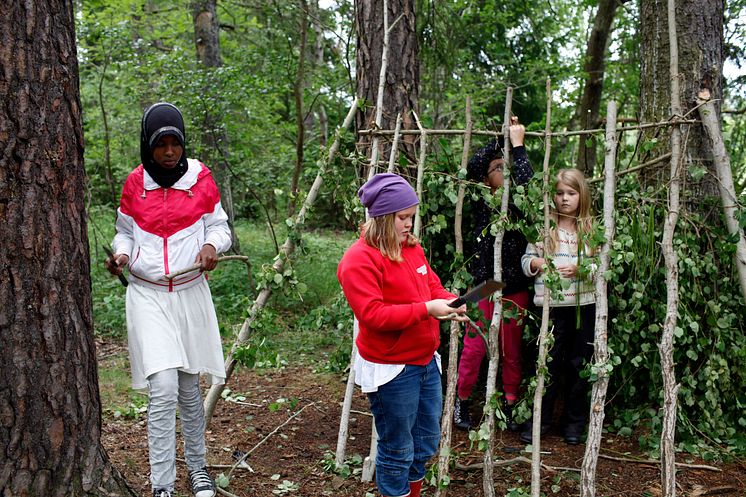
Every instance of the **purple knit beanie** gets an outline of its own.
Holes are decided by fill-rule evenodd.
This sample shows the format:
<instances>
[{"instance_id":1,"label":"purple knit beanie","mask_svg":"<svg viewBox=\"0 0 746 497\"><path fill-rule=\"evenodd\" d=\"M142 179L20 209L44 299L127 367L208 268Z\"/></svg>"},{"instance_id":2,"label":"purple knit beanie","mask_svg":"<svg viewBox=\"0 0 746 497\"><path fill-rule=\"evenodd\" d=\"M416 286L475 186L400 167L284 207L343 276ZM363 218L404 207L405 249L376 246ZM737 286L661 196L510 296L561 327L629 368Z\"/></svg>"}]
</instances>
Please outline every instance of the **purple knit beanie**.
<instances>
[{"instance_id":1,"label":"purple knit beanie","mask_svg":"<svg viewBox=\"0 0 746 497\"><path fill-rule=\"evenodd\" d=\"M368 210L369 216L373 218L407 209L420 203L415 191L406 180L397 174L389 173L382 173L374 176L358 190L358 196L363 204Z\"/></svg>"}]
</instances>

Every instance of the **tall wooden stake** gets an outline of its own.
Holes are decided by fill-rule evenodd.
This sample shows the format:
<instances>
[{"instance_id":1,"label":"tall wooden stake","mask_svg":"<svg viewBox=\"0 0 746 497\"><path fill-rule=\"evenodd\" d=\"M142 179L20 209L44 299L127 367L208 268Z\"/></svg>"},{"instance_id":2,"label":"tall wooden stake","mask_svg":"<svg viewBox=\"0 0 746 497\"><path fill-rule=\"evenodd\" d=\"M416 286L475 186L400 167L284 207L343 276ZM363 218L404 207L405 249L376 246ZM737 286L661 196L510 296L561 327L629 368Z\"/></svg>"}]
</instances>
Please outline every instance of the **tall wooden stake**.
<instances>
[{"instance_id":1,"label":"tall wooden stake","mask_svg":"<svg viewBox=\"0 0 746 497\"><path fill-rule=\"evenodd\" d=\"M384 34L382 52L382 61L380 69L375 118L375 129L380 128L382 120L384 89L385 85L388 60L388 53L390 30L388 16L388 0L383 0L383 24ZM378 136L374 134L371 144L371 156L368 174L369 180L374 174L377 167L379 153Z\"/></svg>"},{"instance_id":2,"label":"tall wooden stake","mask_svg":"<svg viewBox=\"0 0 746 497\"><path fill-rule=\"evenodd\" d=\"M461 325L456 321L451 321L450 330L449 353L446 394L441 422L441 437L438 461L438 485L435 491L435 497L445 497L447 493L449 480L449 463L451 452L452 424L453 411L456 398L456 390L459 340L461 333ZM454 227L456 254L463 254L462 217L463 204L465 193L465 183L460 180L455 212L455 220ZM466 103L466 132L464 136L463 149L460 170L465 169L469 158L471 136L470 131L473 125L471 114L471 98L467 96ZM454 289L454 293L459 294L458 289Z\"/></svg>"},{"instance_id":3,"label":"tall wooden stake","mask_svg":"<svg viewBox=\"0 0 746 497\"><path fill-rule=\"evenodd\" d=\"M382 61L379 73L379 81L376 106L375 127L380 128L382 119L384 90L387 70L389 41L390 30L388 16L388 0L383 0L383 22L384 36L382 50ZM361 481L371 481L375 470L375 460L377 452L377 433L374 421L371 429L370 454L364 459ZM351 407L351 399L354 389L354 365L356 350L355 342L359 325L355 316L353 326L353 350L351 355L350 370L348 381L348 386L343 407L349 404ZM369 181L377 173L379 149L377 136L374 136L371 142L371 157L367 177ZM340 430L338 438L338 450L336 456L337 465L342 464L344 457L344 450L339 450L340 439L342 435L344 421L345 439L349 414L349 409L344 413L340 422ZM366 210L366 219L368 215Z\"/></svg>"},{"instance_id":4,"label":"tall wooden stake","mask_svg":"<svg viewBox=\"0 0 746 497\"><path fill-rule=\"evenodd\" d=\"M488 339L489 356L485 403L485 408L486 421L489 438L484 455L483 489L485 497L495 497L493 474L493 451L497 396L496 385L499 362L499 332L502 320L503 305L502 300L502 290L498 290L494 296L494 309L490 326ZM510 149L509 128L511 120L512 96L513 89L509 86L506 93L506 99L503 128L504 142L503 182L500 215L501 225L496 233L494 245L494 279L502 282L502 247L505 231L504 224L507 220L510 185L510 175L508 166L510 159Z\"/></svg>"},{"instance_id":5,"label":"tall wooden stake","mask_svg":"<svg viewBox=\"0 0 746 497\"><path fill-rule=\"evenodd\" d=\"M597 376L592 388L589 427L581 473L581 497L595 497L595 476L602 435L605 402L609 379L608 327L607 329L608 315L607 282L605 274L610 264L610 249L614 235L614 211L616 180L615 168L617 141L615 126L617 111L616 102L610 101L607 106L605 151L603 212L605 241L600 252L595 284L596 317L595 322L594 359L593 368Z\"/></svg>"},{"instance_id":6,"label":"tall wooden stake","mask_svg":"<svg viewBox=\"0 0 746 497\"><path fill-rule=\"evenodd\" d=\"M681 150L681 126L674 126L671 130L671 139L670 185L668 193L668 209L662 237L662 248L666 269L666 314L659 349L664 390L663 421L661 429L661 481L663 497L672 497L676 496L675 461L675 435L677 404L677 394L679 386L676 382L673 355L674 332L677 324L679 295L678 288L678 258L673 246L673 240L680 207L679 197L682 155ZM680 98L677 37L675 15L675 0L668 0L668 23L670 55L671 101L672 120L682 118Z\"/></svg>"},{"instance_id":7,"label":"tall wooden stake","mask_svg":"<svg viewBox=\"0 0 746 497\"><path fill-rule=\"evenodd\" d=\"M418 198L422 201L424 166L427 150L427 135L417 114L413 110L412 112L417 125L421 132L420 141L420 147L419 158L417 166L417 172L416 191ZM421 236L421 215L419 207L418 208L415 215L414 226L414 236L418 238Z\"/></svg>"},{"instance_id":8,"label":"tall wooden stake","mask_svg":"<svg viewBox=\"0 0 746 497\"><path fill-rule=\"evenodd\" d=\"M389 158L388 173L394 173L396 168L396 160L398 157L398 142L399 142L402 120L401 113L398 113L395 127L395 131L391 150Z\"/></svg>"},{"instance_id":9,"label":"tall wooden stake","mask_svg":"<svg viewBox=\"0 0 746 497\"><path fill-rule=\"evenodd\" d=\"M542 400L543 395L548 347L549 303L550 291L545 291L542 309L542 318L540 332L538 341L539 349L536 372L536 389L534 395L532 436L532 466L531 493L532 497L540 497L541 479L541 441L540 437ZM545 130L546 141L543 168L544 237L543 242L545 248L549 246L550 213L549 209L550 195L549 197L550 187L549 164L551 149L551 106L552 100L551 81L548 77L546 83L547 104Z\"/></svg>"},{"instance_id":10,"label":"tall wooden stake","mask_svg":"<svg viewBox=\"0 0 746 497\"><path fill-rule=\"evenodd\" d=\"M735 216L738 205L738 199L736 195L729 156L724 144L717 113L714 103L710 99L710 90L704 89L698 94L699 113L703 126L712 145L713 157L727 229L730 235L738 238L734 259L734 263L737 269L742 296L746 304L746 240L744 232Z\"/></svg>"}]
</instances>

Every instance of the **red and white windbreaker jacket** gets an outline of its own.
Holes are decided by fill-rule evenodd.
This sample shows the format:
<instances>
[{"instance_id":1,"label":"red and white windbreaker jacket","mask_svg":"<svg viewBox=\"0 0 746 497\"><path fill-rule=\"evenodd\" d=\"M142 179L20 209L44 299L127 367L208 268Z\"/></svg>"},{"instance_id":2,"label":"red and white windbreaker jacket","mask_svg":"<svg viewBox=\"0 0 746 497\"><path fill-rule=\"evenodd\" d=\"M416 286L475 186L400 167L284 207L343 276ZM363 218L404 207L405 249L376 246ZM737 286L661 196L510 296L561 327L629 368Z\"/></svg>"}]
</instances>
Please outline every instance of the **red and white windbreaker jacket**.
<instances>
[{"instance_id":1,"label":"red and white windbreaker jacket","mask_svg":"<svg viewBox=\"0 0 746 497\"><path fill-rule=\"evenodd\" d=\"M161 188L140 165L131 172L124 184L116 224L117 233L112 244L113 253L129 255L129 282L164 291L176 291L195 285L206 277L202 271L196 271L168 280L165 276L193 265L200 250L204 244L213 245L218 253L224 252L230 248L231 238L226 214L221 205L219 192L209 169L196 159L188 159L188 171L170 188Z\"/></svg>"}]
</instances>

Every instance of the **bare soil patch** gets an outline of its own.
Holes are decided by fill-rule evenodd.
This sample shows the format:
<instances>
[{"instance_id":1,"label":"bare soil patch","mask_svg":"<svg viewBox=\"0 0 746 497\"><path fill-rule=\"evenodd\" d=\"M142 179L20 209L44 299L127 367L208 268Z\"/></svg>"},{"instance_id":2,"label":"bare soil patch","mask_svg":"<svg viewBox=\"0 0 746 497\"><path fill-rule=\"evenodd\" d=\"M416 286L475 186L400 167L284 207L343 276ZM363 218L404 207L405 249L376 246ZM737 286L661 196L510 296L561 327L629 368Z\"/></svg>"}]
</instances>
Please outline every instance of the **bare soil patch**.
<instances>
[{"instance_id":1,"label":"bare soil patch","mask_svg":"<svg viewBox=\"0 0 746 497\"><path fill-rule=\"evenodd\" d=\"M229 470L219 466L234 464L234 451L253 451L247 460L254 472L239 468L232 474L228 491L239 497L305 496L363 497L368 492L375 493L375 484L360 482L359 475L344 478L324 470L324 455L335 451L345 384L343 378L314 372L307 368L290 368L258 371L238 368L229 383L233 395L244 397L241 403L220 401L207 435L208 459L213 476ZM108 417L104 419L103 440L110 457L135 489L145 496L150 495L146 425L146 420L134 421ZM658 465L623 462L601 459L598 466L597 487L599 496L660 496ZM746 462L738 461L716 465L721 471L681 468L677 474L678 495L691 497L710 495L741 497L746 496ZM576 469L542 473L542 490L545 495L579 495L579 470L583 457L584 445L569 446L554 432L543 439L544 463L551 466ZM352 409L362 412L352 414L347 455L364 455L368 452L372 419L367 413L367 398L357 390ZM530 465L520 463L495 469L497 495L507 495L512 488L530 489ZM448 495L455 497L483 497L481 470L454 470ZM618 457L647 459L632 439L610 435L604 438L601 453ZM453 448L459 454L458 463L467 465L482 462L482 454L471 449L466 432L454 431ZM506 460L518 456L523 447L516 433L502 432L497 436L496 453ZM178 462L177 496L189 496L185 464ZM678 462L697 464L710 464L682 453ZM425 487L424 495L433 495L434 489ZM302 408L302 413L287 421Z\"/></svg>"}]
</instances>

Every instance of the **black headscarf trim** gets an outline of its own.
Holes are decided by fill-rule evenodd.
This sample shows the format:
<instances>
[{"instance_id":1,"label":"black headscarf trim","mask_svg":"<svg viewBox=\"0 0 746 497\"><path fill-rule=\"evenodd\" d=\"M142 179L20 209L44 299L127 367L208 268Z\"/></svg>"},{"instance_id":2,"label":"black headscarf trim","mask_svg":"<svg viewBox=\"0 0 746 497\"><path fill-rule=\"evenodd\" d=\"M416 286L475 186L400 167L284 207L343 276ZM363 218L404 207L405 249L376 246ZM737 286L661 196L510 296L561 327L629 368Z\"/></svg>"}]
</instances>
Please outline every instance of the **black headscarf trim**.
<instances>
[{"instance_id":1,"label":"black headscarf trim","mask_svg":"<svg viewBox=\"0 0 746 497\"><path fill-rule=\"evenodd\" d=\"M161 102L153 105L144 112L141 125L141 139L140 148L142 164L144 168L157 184L163 188L168 188L172 186L187 172L188 167L185 143L184 121L181 113L177 107L169 103ZM161 166L153 159L152 151L160 138L167 135L175 136L184 149L175 168L165 168Z\"/></svg>"}]
</instances>

